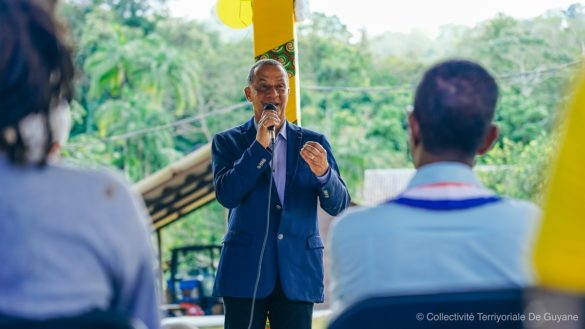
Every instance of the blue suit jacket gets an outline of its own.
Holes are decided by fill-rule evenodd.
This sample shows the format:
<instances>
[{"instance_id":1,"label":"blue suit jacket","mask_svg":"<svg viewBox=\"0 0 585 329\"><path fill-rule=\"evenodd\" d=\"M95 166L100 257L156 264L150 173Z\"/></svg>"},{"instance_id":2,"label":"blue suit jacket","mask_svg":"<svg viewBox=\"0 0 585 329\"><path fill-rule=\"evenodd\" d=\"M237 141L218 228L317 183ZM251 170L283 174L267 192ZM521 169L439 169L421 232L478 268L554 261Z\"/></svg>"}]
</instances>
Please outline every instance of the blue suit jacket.
<instances>
[{"instance_id":1,"label":"blue suit jacket","mask_svg":"<svg viewBox=\"0 0 585 329\"><path fill-rule=\"evenodd\" d=\"M281 280L283 290L289 299L310 302L322 302L324 297L323 276L323 245L319 232L317 220L317 198L327 213L337 215L349 205L350 197L346 187L341 178L329 144L324 136L289 123L287 131L287 168L283 207L280 203L274 182L269 188L271 153L255 140L256 131L253 118L243 125L220 133L214 137L212 148L213 173L217 200L229 210L228 224L214 288L214 295L245 298L252 297L267 220L268 192L270 187L271 194L269 233L263 260L257 298L267 297L274 288L277 277ZM300 156L300 149L308 141L317 141L327 150L331 172L329 180L321 185L306 163Z\"/></svg>"}]
</instances>

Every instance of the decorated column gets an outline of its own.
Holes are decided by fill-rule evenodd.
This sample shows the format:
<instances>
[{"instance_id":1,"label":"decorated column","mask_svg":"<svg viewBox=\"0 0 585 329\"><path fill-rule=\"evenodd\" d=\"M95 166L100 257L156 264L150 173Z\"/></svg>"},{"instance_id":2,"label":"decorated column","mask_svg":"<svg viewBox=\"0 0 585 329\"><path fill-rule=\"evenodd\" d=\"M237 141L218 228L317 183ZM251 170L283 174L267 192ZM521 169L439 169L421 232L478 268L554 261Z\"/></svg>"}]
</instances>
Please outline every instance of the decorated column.
<instances>
[{"instance_id":1,"label":"decorated column","mask_svg":"<svg viewBox=\"0 0 585 329\"><path fill-rule=\"evenodd\" d=\"M290 83L290 93L285 115L289 121L300 124L300 100L295 31L294 25L295 21L295 0L218 0L218 14L221 20L227 25L234 28L244 28L253 22L254 38L254 53L256 61L267 58L272 58L282 63L287 71ZM306 1L297 0L297 12L302 11Z\"/></svg>"},{"instance_id":2,"label":"decorated column","mask_svg":"<svg viewBox=\"0 0 585 329\"><path fill-rule=\"evenodd\" d=\"M300 116L298 68L296 57L296 44L294 24L294 5L292 0L254 0L253 4L254 52L256 60L269 58L274 59L283 64L288 74L290 85L290 93L286 113L287 119L292 122L300 123Z\"/></svg>"}]
</instances>

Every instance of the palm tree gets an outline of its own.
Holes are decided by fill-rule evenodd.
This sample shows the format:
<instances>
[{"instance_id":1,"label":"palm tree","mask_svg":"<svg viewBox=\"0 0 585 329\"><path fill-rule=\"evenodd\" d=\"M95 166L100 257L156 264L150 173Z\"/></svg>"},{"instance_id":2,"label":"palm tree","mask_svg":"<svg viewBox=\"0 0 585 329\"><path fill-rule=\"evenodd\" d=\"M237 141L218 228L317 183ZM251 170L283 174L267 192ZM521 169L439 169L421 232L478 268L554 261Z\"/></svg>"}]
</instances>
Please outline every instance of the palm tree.
<instances>
[{"instance_id":1,"label":"palm tree","mask_svg":"<svg viewBox=\"0 0 585 329\"><path fill-rule=\"evenodd\" d=\"M87 106L88 118L86 122L92 132L96 128L99 139L168 123L195 107L197 88L197 68L193 61L176 49L169 47L163 39L154 32L145 37L142 30L122 25L113 20L112 13L104 10L97 9L93 12L88 14L80 42L80 55L85 56L83 68L87 92L83 103ZM121 168L133 179L139 179L166 164L178 156L174 150L172 133L168 130L159 130L147 136L142 135L123 140L118 140L108 143L108 148L114 155L114 163Z\"/></svg>"}]
</instances>

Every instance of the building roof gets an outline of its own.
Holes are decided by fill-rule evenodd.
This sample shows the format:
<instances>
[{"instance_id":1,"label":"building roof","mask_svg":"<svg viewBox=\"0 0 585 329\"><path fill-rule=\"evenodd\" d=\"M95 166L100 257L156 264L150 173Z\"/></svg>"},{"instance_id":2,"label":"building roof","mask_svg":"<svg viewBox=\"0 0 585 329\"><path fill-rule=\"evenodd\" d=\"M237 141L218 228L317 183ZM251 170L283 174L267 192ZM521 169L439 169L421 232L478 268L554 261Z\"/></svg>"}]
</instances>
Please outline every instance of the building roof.
<instances>
[{"instance_id":1,"label":"building roof","mask_svg":"<svg viewBox=\"0 0 585 329\"><path fill-rule=\"evenodd\" d=\"M215 194L211 164L211 144L207 144L179 160L136 183L134 187L143 197L152 220L155 229L159 230L184 216L214 200Z\"/></svg>"}]
</instances>

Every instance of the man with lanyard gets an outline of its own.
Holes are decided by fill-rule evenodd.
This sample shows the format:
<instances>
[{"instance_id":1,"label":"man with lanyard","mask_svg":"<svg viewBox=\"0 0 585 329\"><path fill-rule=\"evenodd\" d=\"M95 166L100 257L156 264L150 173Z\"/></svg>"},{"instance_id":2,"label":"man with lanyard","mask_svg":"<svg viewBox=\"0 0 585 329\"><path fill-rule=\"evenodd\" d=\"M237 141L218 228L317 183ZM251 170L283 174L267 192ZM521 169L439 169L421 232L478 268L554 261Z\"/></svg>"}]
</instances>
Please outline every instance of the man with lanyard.
<instances>
[{"instance_id":1,"label":"man with lanyard","mask_svg":"<svg viewBox=\"0 0 585 329\"><path fill-rule=\"evenodd\" d=\"M526 264L539 211L537 207L528 202L502 198L483 186L472 170L476 155L485 154L498 138L498 128L492 123L498 95L497 85L493 77L482 67L469 61L454 60L438 64L426 72L416 91L414 108L408 117L410 151L417 171L404 192L397 197L376 207L349 211L332 227L331 254L332 298L334 308L338 311L358 300L376 294L397 294L426 293L472 289L485 289L526 286L532 282L531 268Z\"/></svg>"}]
</instances>

